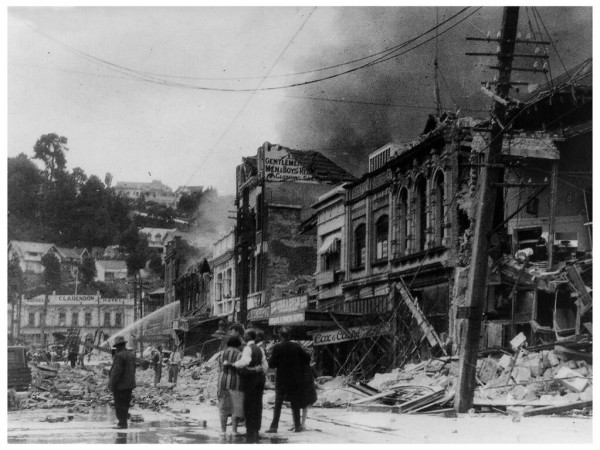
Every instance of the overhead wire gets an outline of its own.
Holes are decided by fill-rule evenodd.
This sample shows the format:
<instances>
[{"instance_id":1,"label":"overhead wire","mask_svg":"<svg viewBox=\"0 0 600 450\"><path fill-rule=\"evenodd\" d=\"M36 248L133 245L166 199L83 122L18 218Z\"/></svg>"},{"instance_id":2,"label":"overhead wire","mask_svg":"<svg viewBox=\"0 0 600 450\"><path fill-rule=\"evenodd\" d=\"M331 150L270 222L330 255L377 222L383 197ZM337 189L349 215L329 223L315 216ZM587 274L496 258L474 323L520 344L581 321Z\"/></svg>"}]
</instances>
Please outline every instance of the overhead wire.
<instances>
[{"instance_id":1,"label":"overhead wire","mask_svg":"<svg viewBox=\"0 0 600 450\"><path fill-rule=\"evenodd\" d=\"M418 40L437 28L431 29L403 43L384 51L377 53L379 57L360 66L331 75L312 80L284 85L259 88L222 88L185 84L158 78L154 75L119 65L98 57L88 54L70 46L37 29L25 23L25 25L55 42L62 47L86 60L107 66L109 69L136 79L166 86L184 88L195 90L226 92L248 92L283 89L312 84L331 79L373 66L405 54L420 47L434 39L433 37L412 47L405 51L397 53L399 50L409 45ZM438 34L444 34L451 30L480 10L480 6L468 15ZM443 22L440 26L446 24L454 18L466 11L469 8L464 8L447 20Z\"/></svg>"},{"instance_id":2,"label":"overhead wire","mask_svg":"<svg viewBox=\"0 0 600 450\"><path fill-rule=\"evenodd\" d=\"M209 149L205 156L197 166L195 170L188 179L186 184L187 186L200 168L224 138L237 120L246 108L249 103L256 93L254 91L246 100L238 112L220 136L216 143ZM280 53L265 76L268 76L278 63L284 54L304 27L316 9L316 7L313 7L287 44ZM259 83L258 87L259 89L264 80Z\"/></svg>"}]
</instances>

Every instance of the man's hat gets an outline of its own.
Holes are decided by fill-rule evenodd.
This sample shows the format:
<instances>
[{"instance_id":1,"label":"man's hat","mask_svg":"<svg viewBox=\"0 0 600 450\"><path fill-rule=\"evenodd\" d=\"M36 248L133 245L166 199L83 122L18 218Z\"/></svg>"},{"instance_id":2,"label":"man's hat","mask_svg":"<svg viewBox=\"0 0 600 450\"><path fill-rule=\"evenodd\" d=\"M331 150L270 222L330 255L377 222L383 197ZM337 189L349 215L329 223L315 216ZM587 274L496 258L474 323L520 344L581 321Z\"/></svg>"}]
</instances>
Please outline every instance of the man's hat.
<instances>
[{"instance_id":1,"label":"man's hat","mask_svg":"<svg viewBox=\"0 0 600 450\"><path fill-rule=\"evenodd\" d=\"M114 339L113 346L123 345L126 344L127 341L125 340L123 336L118 336Z\"/></svg>"}]
</instances>

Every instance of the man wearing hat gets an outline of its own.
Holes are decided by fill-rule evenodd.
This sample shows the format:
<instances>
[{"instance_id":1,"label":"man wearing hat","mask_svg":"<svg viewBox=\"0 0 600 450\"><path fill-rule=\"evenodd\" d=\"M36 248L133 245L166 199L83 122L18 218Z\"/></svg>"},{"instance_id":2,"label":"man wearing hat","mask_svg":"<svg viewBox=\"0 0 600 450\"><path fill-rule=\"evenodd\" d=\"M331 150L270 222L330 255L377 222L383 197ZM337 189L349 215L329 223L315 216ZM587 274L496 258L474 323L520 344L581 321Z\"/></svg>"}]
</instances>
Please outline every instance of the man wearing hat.
<instances>
[{"instance_id":1,"label":"man wearing hat","mask_svg":"<svg viewBox=\"0 0 600 450\"><path fill-rule=\"evenodd\" d=\"M136 386L135 377L136 365L136 358L132 351L127 349L125 339L121 336L117 336L114 341L115 353L112 366L109 373L109 382L108 387L113 393L116 415L118 420L117 429L127 429L128 412L130 405L133 390Z\"/></svg>"}]
</instances>

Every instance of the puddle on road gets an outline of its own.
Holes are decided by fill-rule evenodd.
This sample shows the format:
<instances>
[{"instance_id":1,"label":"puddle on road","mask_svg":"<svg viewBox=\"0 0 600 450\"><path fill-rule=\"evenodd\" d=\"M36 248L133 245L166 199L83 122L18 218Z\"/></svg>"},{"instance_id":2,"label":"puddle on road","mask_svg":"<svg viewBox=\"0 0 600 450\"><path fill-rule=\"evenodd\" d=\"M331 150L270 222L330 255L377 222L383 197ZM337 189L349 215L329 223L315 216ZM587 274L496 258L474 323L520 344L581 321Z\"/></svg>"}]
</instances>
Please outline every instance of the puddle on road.
<instances>
[{"instance_id":1,"label":"puddle on road","mask_svg":"<svg viewBox=\"0 0 600 450\"><path fill-rule=\"evenodd\" d=\"M21 429L12 429L8 437L8 443L15 444L73 444L77 443L94 444L218 444L242 444L246 443L244 436L232 436L222 437L218 436L218 430L205 428L196 421L186 419L161 421L156 419L143 422L131 422L128 430L117 430L112 427L116 424L116 418L112 407L94 409L88 414L68 413L73 418L68 421L56 423L53 428L41 427L36 427L35 422L29 423ZM283 443L279 440L265 438L260 441L261 444Z\"/></svg>"}]
</instances>

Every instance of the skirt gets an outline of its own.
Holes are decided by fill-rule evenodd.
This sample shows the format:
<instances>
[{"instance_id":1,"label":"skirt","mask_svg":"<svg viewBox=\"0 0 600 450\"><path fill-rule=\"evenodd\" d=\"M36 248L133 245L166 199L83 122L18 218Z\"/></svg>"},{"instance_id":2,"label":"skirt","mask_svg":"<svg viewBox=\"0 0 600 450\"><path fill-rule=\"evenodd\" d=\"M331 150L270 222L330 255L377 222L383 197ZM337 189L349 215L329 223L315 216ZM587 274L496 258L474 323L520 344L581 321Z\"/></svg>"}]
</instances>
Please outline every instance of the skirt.
<instances>
[{"instance_id":1,"label":"skirt","mask_svg":"<svg viewBox=\"0 0 600 450\"><path fill-rule=\"evenodd\" d=\"M218 407L220 412L233 417L244 418L244 392L237 390L222 390L218 395Z\"/></svg>"}]
</instances>

